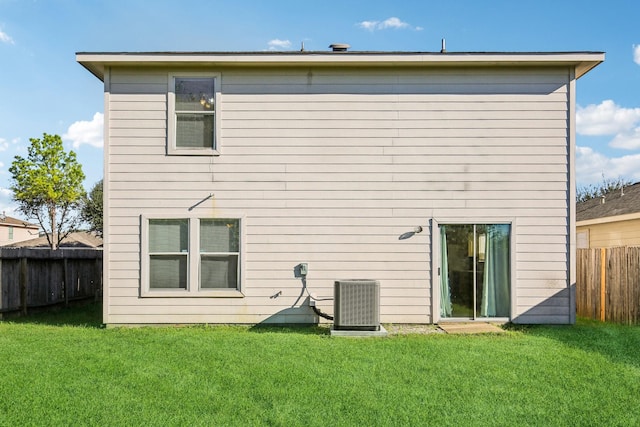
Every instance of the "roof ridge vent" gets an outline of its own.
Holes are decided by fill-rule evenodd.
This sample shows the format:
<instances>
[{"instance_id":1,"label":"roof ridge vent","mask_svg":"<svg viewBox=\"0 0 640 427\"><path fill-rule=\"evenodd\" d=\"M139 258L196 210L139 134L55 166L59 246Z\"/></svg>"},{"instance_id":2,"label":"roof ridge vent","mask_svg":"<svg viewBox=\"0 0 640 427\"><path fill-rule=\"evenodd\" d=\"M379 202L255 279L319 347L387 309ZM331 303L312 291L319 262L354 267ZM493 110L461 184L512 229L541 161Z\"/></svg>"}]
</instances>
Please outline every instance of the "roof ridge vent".
<instances>
[{"instance_id":1,"label":"roof ridge vent","mask_svg":"<svg viewBox=\"0 0 640 427\"><path fill-rule=\"evenodd\" d=\"M349 44L341 43L334 43L329 46L332 50L334 52L345 52L351 47Z\"/></svg>"}]
</instances>

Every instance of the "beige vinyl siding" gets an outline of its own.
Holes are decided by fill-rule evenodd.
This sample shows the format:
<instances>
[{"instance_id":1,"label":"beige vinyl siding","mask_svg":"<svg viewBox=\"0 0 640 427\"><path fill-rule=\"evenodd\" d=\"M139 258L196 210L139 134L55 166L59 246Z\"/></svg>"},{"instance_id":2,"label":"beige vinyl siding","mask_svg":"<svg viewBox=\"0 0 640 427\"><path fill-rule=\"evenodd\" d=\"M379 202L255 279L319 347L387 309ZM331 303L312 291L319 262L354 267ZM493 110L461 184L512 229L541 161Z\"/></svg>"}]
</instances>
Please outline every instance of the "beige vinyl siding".
<instances>
[{"instance_id":1,"label":"beige vinyl siding","mask_svg":"<svg viewBox=\"0 0 640 427\"><path fill-rule=\"evenodd\" d=\"M428 220L481 222L514 221L515 317L517 321L569 322L569 303L567 294L568 68L499 68L407 70L350 68L342 69L201 69L221 73L221 94L217 112L221 115L220 156L166 156L167 75L177 69L112 69L110 74L108 140L109 290L107 323L202 323L311 322L314 314L303 304L302 283L292 272L299 262L309 263L307 286L315 298L332 297L334 279L367 278L381 280L381 322L404 323L427 323L431 321L431 247ZM176 215L215 217L243 215L245 223L243 298L140 298L140 216ZM426 232L400 242L397 236L421 224ZM319 301L318 308L332 314L331 301ZM187 210L210 194L215 195L192 210Z\"/></svg>"},{"instance_id":2,"label":"beige vinyl siding","mask_svg":"<svg viewBox=\"0 0 640 427\"><path fill-rule=\"evenodd\" d=\"M598 224L593 224L586 226L577 226L578 233L584 230L588 230L589 244L589 248L607 248L621 246L640 246L640 219L617 221L606 222Z\"/></svg>"},{"instance_id":3,"label":"beige vinyl siding","mask_svg":"<svg viewBox=\"0 0 640 427\"><path fill-rule=\"evenodd\" d=\"M33 239L38 237L38 227L33 227L27 228L23 226L19 225L7 224L2 224L0 227L0 246L7 245L28 240Z\"/></svg>"}]
</instances>

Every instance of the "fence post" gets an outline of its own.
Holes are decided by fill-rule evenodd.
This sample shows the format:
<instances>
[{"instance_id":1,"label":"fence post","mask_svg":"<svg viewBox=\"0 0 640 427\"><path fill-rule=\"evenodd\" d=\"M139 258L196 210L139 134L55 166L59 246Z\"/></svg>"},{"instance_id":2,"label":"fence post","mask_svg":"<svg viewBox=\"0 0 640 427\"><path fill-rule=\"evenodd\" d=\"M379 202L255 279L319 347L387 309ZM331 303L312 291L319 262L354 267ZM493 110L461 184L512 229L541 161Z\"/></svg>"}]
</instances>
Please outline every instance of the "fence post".
<instances>
[{"instance_id":1,"label":"fence post","mask_svg":"<svg viewBox=\"0 0 640 427\"><path fill-rule=\"evenodd\" d=\"M27 260L26 255L20 259L20 293L21 313L26 316L27 312L27 299L28 295L27 288L28 277Z\"/></svg>"},{"instance_id":2,"label":"fence post","mask_svg":"<svg viewBox=\"0 0 640 427\"><path fill-rule=\"evenodd\" d=\"M5 284L3 280L2 269L2 263L1 250L0 252L0 320L4 319L3 318L2 309L4 308L3 305L3 299L2 294L3 296L4 288Z\"/></svg>"},{"instance_id":3,"label":"fence post","mask_svg":"<svg viewBox=\"0 0 640 427\"><path fill-rule=\"evenodd\" d=\"M102 294L102 258L97 256L97 252L96 254L95 263L95 267L92 284L93 284L94 298L96 302L101 300Z\"/></svg>"},{"instance_id":4,"label":"fence post","mask_svg":"<svg viewBox=\"0 0 640 427\"><path fill-rule=\"evenodd\" d=\"M64 308L68 307L69 297L69 287L68 266L68 260L66 256L63 259L63 282L64 304Z\"/></svg>"},{"instance_id":5,"label":"fence post","mask_svg":"<svg viewBox=\"0 0 640 427\"><path fill-rule=\"evenodd\" d=\"M605 322L605 315L606 283L606 249L601 247L601 272L600 270L601 275L600 292L600 321Z\"/></svg>"}]
</instances>

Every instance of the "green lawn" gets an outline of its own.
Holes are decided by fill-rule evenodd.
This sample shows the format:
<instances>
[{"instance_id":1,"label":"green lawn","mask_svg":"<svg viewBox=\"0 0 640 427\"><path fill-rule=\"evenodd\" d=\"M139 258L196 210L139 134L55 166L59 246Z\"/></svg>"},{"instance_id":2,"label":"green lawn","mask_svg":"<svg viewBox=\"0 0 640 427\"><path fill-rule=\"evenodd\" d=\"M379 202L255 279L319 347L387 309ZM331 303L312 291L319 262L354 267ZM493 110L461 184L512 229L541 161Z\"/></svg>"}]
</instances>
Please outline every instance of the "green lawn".
<instances>
[{"instance_id":1,"label":"green lawn","mask_svg":"<svg viewBox=\"0 0 640 427\"><path fill-rule=\"evenodd\" d=\"M440 334L391 336L384 338L345 338L328 336L326 328L310 327L275 328L230 326L115 329L104 329L100 326L98 305L56 313L0 322L0 425L186 425L370 426L393 425L513 425L623 426L640 425L640 328L583 321L574 326L548 326L512 327L507 334L462 336Z\"/></svg>"}]
</instances>

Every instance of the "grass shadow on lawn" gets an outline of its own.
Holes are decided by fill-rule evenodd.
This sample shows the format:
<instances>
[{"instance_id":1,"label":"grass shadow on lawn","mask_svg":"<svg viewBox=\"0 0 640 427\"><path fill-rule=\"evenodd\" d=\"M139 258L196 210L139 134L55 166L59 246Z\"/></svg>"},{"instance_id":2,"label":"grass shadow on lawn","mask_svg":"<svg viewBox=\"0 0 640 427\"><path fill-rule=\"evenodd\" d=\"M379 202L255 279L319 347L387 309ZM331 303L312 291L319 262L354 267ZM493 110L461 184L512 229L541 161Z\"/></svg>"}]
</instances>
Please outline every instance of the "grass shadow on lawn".
<instances>
[{"instance_id":1,"label":"grass shadow on lawn","mask_svg":"<svg viewBox=\"0 0 640 427\"><path fill-rule=\"evenodd\" d=\"M102 303L98 302L85 302L83 303L77 303L68 307L49 307L45 309L32 310L30 313L24 316L12 315L7 316L2 320L8 322L26 324L38 324L52 326L73 326L99 329L104 327L102 319Z\"/></svg>"},{"instance_id":2,"label":"grass shadow on lawn","mask_svg":"<svg viewBox=\"0 0 640 427\"><path fill-rule=\"evenodd\" d=\"M569 347L576 348L587 352L598 353L613 362L625 363L640 369L640 325L623 325L611 323L604 323L588 319L579 319L575 325L517 325L509 324L506 329L523 332L528 335L544 337L558 341Z\"/></svg>"},{"instance_id":3,"label":"grass shadow on lawn","mask_svg":"<svg viewBox=\"0 0 640 427\"><path fill-rule=\"evenodd\" d=\"M14 313L7 315L1 321L24 324L36 324L52 326L72 326L101 329L105 327L102 318L102 302L89 302L91 303L76 304L67 308L61 307L51 307L33 310L25 316ZM256 333L292 333L306 335L330 335L329 325L307 324L286 324L264 323L249 326L248 331Z\"/></svg>"}]
</instances>

